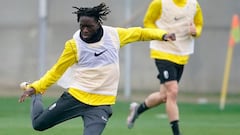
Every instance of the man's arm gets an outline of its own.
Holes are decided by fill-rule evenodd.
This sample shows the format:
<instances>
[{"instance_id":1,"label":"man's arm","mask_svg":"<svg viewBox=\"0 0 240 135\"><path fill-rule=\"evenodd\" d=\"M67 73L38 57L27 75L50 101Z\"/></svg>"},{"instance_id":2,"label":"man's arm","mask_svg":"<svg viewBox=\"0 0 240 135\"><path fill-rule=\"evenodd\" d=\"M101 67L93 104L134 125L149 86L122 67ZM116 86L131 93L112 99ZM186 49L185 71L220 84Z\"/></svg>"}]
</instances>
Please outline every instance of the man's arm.
<instances>
[{"instance_id":1,"label":"man's arm","mask_svg":"<svg viewBox=\"0 0 240 135\"><path fill-rule=\"evenodd\" d=\"M175 40L175 34L169 34L165 31L160 29L150 28L133 27L131 28L117 28L117 31L119 35L120 43L121 47L122 47L126 44L133 42L142 41L159 40L164 41Z\"/></svg>"},{"instance_id":2,"label":"man's arm","mask_svg":"<svg viewBox=\"0 0 240 135\"><path fill-rule=\"evenodd\" d=\"M195 37L199 37L201 35L203 26L204 25L204 21L201 7L200 6L198 2L197 4L196 13L194 17L194 24L196 33Z\"/></svg>"},{"instance_id":3,"label":"man's arm","mask_svg":"<svg viewBox=\"0 0 240 135\"><path fill-rule=\"evenodd\" d=\"M38 93L44 93L48 87L55 83L62 75L67 69L69 67L74 64L77 60L76 56L76 46L72 44L71 40L67 42L66 41L65 47L63 51L56 64L43 76L40 80L36 81L31 84L30 83L30 87L33 87L36 91Z\"/></svg>"},{"instance_id":4,"label":"man's arm","mask_svg":"<svg viewBox=\"0 0 240 135\"><path fill-rule=\"evenodd\" d=\"M149 28L157 28L156 23L155 25L156 20L160 17L162 13L161 14L162 9L162 5L161 0L153 0L149 5L148 9L147 10L143 21L144 27Z\"/></svg>"}]
</instances>

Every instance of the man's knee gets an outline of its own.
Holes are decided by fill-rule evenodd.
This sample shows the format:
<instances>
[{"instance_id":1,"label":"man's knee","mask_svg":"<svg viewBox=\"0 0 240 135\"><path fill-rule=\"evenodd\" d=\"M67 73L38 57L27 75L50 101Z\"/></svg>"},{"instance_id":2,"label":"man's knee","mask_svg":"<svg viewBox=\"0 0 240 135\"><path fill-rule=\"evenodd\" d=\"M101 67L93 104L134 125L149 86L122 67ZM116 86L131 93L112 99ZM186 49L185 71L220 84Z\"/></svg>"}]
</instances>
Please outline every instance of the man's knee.
<instances>
[{"instance_id":1,"label":"man's knee","mask_svg":"<svg viewBox=\"0 0 240 135\"><path fill-rule=\"evenodd\" d=\"M166 93L167 97L176 97L178 93L178 84L174 82L168 82L170 83L166 83L165 86L167 90L166 89Z\"/></svg>"},{"instance_id":2,"label":"man's knee","mask_svg":"<svg viewBox=\"0 0 240 135\"><path fill-rule=\"evenodd\" d=\"M34 130L39 131L43 131L47 129L49 128L45 126L47 125L40 123L42 122L32 122L32 126Z\"/></svg>"},{"instance_id":3,"label":"man's knee","mask_svg":"<svg viewBox=\"0 0 240 135\"><path fill-rule=\"evenodd\" d=\"M34 124L33 128L34 130L39 131L44 131L46 129L40 126L35 126Z\"/></svg>"}]
</instances>

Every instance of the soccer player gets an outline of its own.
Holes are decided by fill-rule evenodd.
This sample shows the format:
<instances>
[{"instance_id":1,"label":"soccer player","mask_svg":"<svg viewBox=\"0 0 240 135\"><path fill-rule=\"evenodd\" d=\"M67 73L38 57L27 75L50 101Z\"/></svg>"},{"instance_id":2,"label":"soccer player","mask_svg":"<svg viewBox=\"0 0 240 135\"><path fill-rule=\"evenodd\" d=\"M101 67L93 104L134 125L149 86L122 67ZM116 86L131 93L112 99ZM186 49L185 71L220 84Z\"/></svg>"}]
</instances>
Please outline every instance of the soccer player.
<instances>
[{"instance_id":1,"label":"soccer player","mask_svg":"<svg viewBox=\"0 0 240 135\"><path fill-rule=\"evenodd\" d=\"M190 54L194 53L194 39L200 36L202 31L203 23L203 17L201 8L197 0L153 0L150 4L144 18L144 27L162 29L172 33L176 33L176 41L171 42L153 41L150 42L151 56L155 61L156 66L159 72L157 77L160 81L160 90L156 92L152 93L145 99L143 103L139 104L135 102L130 105L130 113L127 119L128 128L132 128L137 117L144 112L149 109L157 106L163 103L167 104L166 105L166 111L174 135L180 135L179 124L179 111L177 103L177 97L179 89L178 86L180 80L184 69L184 65L188 62Z\"/></svg>"},{"instance_id":2,"label":"soccer player","mask_svg":"<svg viewBox=\"0 0 240 135\"><path fill-rule=\"evenodd\" d=\"M23 102L27 97L31 97L31 119L33 128L38 131L42 131L50 128L64 121L77 117L82 117L84 128L83 135L100 135L103 131L108 121L112 114L111 105L115 104L119 79L119 49L130 42L155 40L175 41L175 34L158 29L134 27L130 28L118 28L102 25L103 20L105 20L110 11L109 7L104 4L106 3L102 3L94 7L73 7L77 10L73 13L77 15L77 20L79 23L80 29L75 32L72 39L66 41L64 50L58 60L50 70L42 77L40 79L29 84L19 99L19 102ZM58 81L61 86L68 89L67 91L62 94L60 98L46 109L43 109L42 96L49 87Z\"/></svg>"}]
</instances>

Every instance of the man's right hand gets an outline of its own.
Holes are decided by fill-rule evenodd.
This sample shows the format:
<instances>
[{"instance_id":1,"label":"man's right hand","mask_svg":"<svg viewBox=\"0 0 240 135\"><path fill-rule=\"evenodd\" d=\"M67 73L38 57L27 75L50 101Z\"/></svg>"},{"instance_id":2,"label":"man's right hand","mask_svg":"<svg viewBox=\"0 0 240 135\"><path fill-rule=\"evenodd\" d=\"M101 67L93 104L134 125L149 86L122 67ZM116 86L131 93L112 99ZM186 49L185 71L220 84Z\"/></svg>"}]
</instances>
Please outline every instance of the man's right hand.
<instances>
[{"instance_id":1,"label":"man's right hand","mask_svg":"<svg viewBox=\"0 0 240 135\"><path fill-rule=\"evenodd\" d=\"M33 88L28 88L28 89L24 91L22 95L20 96L19 101L20 103L24 102L26 98L31 96L36 93L36 90Z\"/></svg>"}]
</instances>

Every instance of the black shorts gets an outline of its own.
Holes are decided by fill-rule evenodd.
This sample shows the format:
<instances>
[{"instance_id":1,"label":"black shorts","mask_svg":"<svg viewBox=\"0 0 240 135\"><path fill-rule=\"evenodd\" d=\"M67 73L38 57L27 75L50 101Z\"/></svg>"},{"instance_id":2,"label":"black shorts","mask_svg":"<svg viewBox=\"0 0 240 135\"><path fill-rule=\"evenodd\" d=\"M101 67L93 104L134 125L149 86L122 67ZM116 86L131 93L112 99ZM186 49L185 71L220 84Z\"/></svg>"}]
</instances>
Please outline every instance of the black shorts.
<instances>
[{"instance_id":1,"label":"black shorts","mask_svg":"<svg viewBox=\"0 0 240 135\"><path fill-rule=\"evenodd\" d=\"M157 68L159 72L158 76L157 77L160 81L161 84L166 83L164 82L176 80L178 83L180 80L184 69L184 65L177 64L170 61L164 60L159 60L155 59L155 63Z\"/></svg>"}]
</instances>

